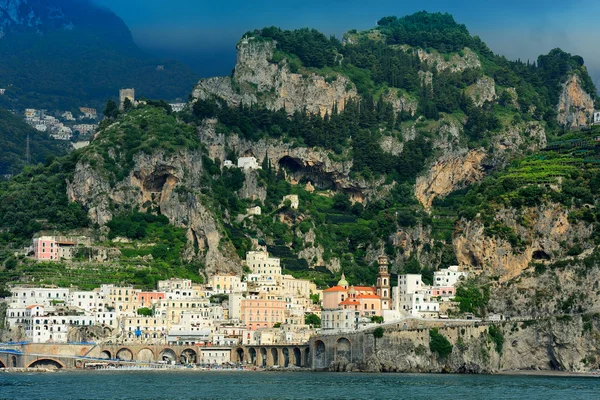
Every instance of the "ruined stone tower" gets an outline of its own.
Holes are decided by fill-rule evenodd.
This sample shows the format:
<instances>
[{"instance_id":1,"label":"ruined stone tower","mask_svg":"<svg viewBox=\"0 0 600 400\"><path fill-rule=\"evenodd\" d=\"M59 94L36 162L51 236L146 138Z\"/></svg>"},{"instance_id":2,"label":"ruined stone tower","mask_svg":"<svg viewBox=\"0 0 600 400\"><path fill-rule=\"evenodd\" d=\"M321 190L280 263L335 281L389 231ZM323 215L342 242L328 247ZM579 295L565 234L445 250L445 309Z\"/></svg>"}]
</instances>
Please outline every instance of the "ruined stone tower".
<instances>
[{"instance_id":1,"label":"ruined stone tower","mask_svg":"<svg viewBox=\"0 0 600 400\"><path fill-rule=\"evenodd\" d=\"M135 89L120 89L119 93L120 103L119 108L122 112L124 108L124 103L126 99L129 99L133 106L134 104L135 106Z\"/></svg>"}]
</instances>

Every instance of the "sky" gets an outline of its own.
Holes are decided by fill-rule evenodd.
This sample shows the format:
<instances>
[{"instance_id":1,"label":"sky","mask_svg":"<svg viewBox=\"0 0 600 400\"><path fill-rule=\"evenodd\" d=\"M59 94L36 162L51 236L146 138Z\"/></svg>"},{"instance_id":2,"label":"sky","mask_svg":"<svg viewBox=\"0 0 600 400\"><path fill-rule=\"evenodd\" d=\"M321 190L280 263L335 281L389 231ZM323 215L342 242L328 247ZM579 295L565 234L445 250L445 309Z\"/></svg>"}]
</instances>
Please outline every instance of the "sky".
<instances>
[{"instance_id":1,"label":"sky","mask_svg":"<svg viewBox=\"0 0 600 400\"><path fill-rule=\"evenodd\" d=\"M533 60L557 46L570 53L583 56L596 85L600 88L600 50L598 52L600 1L594 0L410 0L304 0L300 1L274 0L94 0L97 4L110 8L126 22L139 46L158 56L178 59L187 63L205 77L230 74L235 62L235 46L240 37L249 30L273 25L286 29L307 27L317 29L328 35L340 37L346 31L352 29L364 30L373 27L381 17L390 15L403 16L420 10L450 12L458 22L465 24L472 34L479 35L493 51L510 59Z\"/></svg>"}]
</instances>

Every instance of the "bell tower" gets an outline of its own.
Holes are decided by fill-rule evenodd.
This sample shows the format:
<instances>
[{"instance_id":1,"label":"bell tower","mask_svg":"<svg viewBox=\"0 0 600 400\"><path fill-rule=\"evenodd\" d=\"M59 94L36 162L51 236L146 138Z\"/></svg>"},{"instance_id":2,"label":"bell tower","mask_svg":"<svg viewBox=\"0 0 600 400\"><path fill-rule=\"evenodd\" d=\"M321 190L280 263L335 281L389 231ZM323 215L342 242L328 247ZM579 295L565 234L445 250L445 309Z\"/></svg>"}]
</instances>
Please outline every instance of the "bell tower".
<instances>
[{"instance_id":1,"label":"bell tower","mask_svg":"<svg viewBox=\"0 0 600 400\"><path fill-rule=\"evenodd\" d=\"M377 275L377 283L376 288L377 294L381 299L381 304L382 310L389 310L390 308L391 291L390 290L390 275L388 269L388 260L386 256L378 256L379 271Z\"/></svg>"}]
</instances>

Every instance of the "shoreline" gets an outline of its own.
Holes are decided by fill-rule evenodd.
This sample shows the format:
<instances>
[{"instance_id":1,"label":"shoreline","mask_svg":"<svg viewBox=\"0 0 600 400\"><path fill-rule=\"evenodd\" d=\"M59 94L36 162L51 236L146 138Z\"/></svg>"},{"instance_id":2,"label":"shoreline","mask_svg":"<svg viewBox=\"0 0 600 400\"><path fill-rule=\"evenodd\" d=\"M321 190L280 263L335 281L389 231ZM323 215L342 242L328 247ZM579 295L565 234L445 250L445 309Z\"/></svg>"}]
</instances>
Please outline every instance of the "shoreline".
<instances>
[{"instance_id":1,"label":"shoreline","mask_svg":"<svg viewBox=\"0 0 600 400\"><path fill-rule=\"evenodd\" d=\"M184 368L162 369L145 368L133 369L92 369L70 368L0 368L0 374L5 373L9 374L32 373L49 373L72 372L178 372L186 372L190 373L195 372L199 373L214 372L220 373L225 372L283 372L287 373L294 372L334 372L332 371L323 371L307 369L270 369L266 368L254 369L231 369L213 368L209 369L201 368ZM449 373L443 375L481 375L494 376L492 375L507 376L556 377L589 378L600 378L600 372L583 372L567 371L545 370L506 370L492 373L471 374ZM391 374L416 374L413 372L397 372L393 373L382 373L386 375ZM420 372L419 375L439 375L439 373L429 372ZM369 374L373 372L361 371L356 373Z\"/></svg>"}]
</instances>

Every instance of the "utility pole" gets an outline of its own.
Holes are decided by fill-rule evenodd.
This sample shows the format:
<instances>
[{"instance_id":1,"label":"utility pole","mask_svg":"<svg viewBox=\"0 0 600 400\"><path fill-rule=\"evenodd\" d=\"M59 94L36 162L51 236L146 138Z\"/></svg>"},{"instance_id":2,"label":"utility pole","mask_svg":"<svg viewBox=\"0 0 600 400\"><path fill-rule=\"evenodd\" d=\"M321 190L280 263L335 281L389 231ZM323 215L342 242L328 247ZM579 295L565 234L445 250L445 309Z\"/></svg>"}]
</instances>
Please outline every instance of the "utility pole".
<instances>
[{"instance_id":1,"label":"utility pole","mask_svg":"<svg viewBox=\"0 0 600 400\"><path fill-rule=\"evenodd\" d=\"M26 140L26 161L27 165L30 165L30 136L28 133Z\"/></svg>"}]
</instances>

